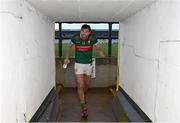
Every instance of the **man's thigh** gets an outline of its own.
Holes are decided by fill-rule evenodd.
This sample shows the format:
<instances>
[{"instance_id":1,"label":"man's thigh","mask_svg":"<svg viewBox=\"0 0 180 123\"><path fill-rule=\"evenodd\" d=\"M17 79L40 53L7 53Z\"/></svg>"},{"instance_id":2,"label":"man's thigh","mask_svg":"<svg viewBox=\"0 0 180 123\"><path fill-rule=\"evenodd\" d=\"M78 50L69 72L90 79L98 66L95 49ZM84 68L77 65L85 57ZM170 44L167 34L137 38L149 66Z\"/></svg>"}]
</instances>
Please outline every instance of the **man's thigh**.
<instances>
[{"instance_id":1,"label":"man's thigh","mask_svg":"<svg viewBox=\"0 0 180 123\"><path fill-rule=\"evenodd\" d=\"M83 87L84 85L84 75L82 74L75 74L77 85L79 87Z\"/></svg>"}]
</instances>

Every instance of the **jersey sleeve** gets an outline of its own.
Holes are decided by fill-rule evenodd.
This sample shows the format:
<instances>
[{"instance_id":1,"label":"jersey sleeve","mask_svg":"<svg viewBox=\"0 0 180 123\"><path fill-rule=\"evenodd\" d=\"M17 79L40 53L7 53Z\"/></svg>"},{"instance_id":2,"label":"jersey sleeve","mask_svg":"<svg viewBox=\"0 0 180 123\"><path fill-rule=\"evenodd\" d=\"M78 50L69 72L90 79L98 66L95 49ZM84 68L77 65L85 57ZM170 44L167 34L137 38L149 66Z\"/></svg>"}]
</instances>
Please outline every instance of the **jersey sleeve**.
<instances>
[{"instance_id":1,"label":"jersey sleeve","mask_svg":"<svg viewBox=\"0 0 180 123\"><path fill-rule=\"evenodd\" d=\"M70 42L75 44L75 36L72 36L71 40L72 41Z\"/></svg>"},{"instance_id":2,"label":"jersey sleeve","mask_svg":"<svg viewBox=\"0 0 180 123\"><path fill-rule=\"evenodd\" d=\"M93 43L94 45L98 43L97 37L94 35L93 36Z\"/></svg>"}]
</instances>

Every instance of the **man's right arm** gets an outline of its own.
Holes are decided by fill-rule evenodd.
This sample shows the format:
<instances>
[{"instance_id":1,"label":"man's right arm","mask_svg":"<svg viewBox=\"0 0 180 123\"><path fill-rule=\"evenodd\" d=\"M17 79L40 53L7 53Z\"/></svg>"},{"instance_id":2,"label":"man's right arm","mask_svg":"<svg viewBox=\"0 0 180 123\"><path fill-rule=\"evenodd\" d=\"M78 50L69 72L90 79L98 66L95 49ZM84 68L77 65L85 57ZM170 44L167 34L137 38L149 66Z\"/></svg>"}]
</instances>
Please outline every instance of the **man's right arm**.
<instances>
[{"instance_id":1,"label":"man's right arm","mask_svg":"<svg viewBox=\"0 0 180 123\"><path fill-rule=\"evenodd\" d=\"M64 60L64 64L68 64L70 62L69 57L71 53L72 48L74 44L72 41L71 41L68 46L66 52L66 58Z\"/></svg>"}]
</instances>

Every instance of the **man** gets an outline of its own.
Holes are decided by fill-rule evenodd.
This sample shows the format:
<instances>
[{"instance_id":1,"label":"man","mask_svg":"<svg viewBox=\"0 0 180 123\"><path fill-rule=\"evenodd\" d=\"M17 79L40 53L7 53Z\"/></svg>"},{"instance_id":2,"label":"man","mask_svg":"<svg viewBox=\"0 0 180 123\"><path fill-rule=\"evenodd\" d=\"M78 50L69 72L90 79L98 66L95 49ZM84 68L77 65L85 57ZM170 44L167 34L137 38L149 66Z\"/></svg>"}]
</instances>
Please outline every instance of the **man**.
<instances>
[{"instance_id":1,"label":"man","mask_svg":"<svg viewBox=\"0 0 180 123\"><path fill-rule=\"evenodd\" d=\"M77 84L77 90L80 101L82 108L82 116L83 118L87 118L88 114L87 113L87 106L86 95L88 88L91 76L92 70L92 55L93 45L95 46L101 57L104 57L104 54L102 49L99 44L95 35L91 34L91 27L88 25L86 24L82 25L82 26L79 34L75 34L72 38L68 48L66 52L67 57L66 58L64 61L64 64L66 64L70 62L71 61L67 58L70 54L72 46L75 46L75 76Z\"/></svg>"}]
</instances>

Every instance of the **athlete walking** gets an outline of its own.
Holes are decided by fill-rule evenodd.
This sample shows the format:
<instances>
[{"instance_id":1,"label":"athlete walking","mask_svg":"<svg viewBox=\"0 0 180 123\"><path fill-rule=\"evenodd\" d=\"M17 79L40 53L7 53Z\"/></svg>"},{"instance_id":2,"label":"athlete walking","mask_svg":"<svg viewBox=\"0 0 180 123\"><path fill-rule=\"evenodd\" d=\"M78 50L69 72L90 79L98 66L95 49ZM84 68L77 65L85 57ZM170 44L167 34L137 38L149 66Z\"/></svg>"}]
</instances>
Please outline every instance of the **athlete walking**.
<instances>
[{"instance_id":1,"label":"athlete walking","mask_svg":"<svg viewBox=\"0 0 180 123\"><path fill-rule=\"evenodd\" d=\"M77 84L77 90L81 105L82 109L82 116L83 118L87 118L88 114L88 110L87 105L86 95L90 81L92 70L92 55L93 45L96 48L100 56L103 57L105 56L101 47L97 40L96 36L91 33L91 28L89 25L85 24L81 27L80 33L74 35L71 39L71 41L66 51L66 57L64 61L64 64L66 64L70 62L69 58L68 58L71 52L71 49L74 45L75 47L75 67L74 65L75 71L75 76Z\"/></svg>"}]
</instances>

